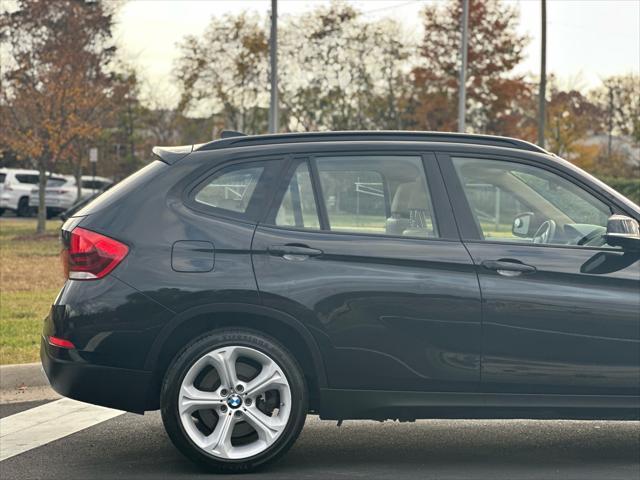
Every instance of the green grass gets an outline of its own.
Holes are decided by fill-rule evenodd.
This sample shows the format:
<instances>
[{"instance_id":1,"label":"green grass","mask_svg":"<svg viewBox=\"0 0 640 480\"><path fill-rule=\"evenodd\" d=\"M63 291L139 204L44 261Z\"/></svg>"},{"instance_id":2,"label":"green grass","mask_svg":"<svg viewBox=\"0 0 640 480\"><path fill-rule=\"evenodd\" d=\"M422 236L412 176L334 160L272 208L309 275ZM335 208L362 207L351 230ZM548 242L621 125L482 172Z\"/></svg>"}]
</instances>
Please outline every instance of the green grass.
<instances>
[{"instance_id":1,"label":"green grass","mask_svg":"<svg viewBox=\"0 0 640 480\"><path fill-rule=\"evenodd\" d=\"M60 246L58 238L58 231L61 223L55 220L47 222L47 232L39 237L34 234L36 221L1 220L0 225L0 364L11 364L37 361L43 319L46 315L59 289L63 283L62 272L58 257Z\"/></svg>"}]
</instances>

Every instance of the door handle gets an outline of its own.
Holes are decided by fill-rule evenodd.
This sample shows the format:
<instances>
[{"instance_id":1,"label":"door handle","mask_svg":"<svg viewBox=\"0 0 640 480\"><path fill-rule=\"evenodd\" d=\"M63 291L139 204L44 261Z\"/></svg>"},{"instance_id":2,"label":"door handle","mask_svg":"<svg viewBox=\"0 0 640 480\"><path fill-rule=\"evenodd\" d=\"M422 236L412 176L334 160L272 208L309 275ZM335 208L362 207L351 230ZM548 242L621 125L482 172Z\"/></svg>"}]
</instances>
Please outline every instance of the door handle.
<instances>
[{"instance_id":1,"label":"door handle","mask_svg":"<svg viewBox=\"0 0 640 480\"><path fill-rule=\"evenodd\" d=\"M287 260L296 261L306 260L307 258L322 255L324 251L317 249L311 248L305 245L272 245L267 248L268 253L273 256L280 256Z\"/></svg>"},{"instance_id":2,"label":"door handle","mask_svg":"<svg viewBox=\"0 0 640 480\"><path fill-rule=\"evenodd\" d=\"M503 260L486 260L481 263L482 266L487 269L496 271L498 274L509 277L520 276L518 275L533 273L537 271L536 267L514 260L509 260L505 259Z\"/></svg>"}]
</instances>

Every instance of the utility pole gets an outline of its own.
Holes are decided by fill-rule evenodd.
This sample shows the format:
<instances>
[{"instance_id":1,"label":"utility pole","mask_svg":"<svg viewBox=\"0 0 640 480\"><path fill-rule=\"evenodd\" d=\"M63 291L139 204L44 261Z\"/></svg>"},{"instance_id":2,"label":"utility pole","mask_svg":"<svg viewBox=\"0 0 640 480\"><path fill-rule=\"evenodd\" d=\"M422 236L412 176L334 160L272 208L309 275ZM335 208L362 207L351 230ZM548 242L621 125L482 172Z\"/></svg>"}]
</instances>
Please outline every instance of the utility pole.
<instances>
[{"instance_id":1,"label":"utility pole","mask_svg":"<svg viewBox=\"0 0 640 480\"><path fill-rule=\"evenodd\" d=\"M541 0L541 66L540 71L539 94L538 119L538 144L541 148L545 148L545 131L546 109L546 45L547 41L546 36L546 28L547 24L546 15L546 0Z\"/></svg>"},{"instance_id":2,"label":"utility pole","mask_svg":"<svg viewBox=\"0 0 640 480\"><path fill-rule=\"evenodd\" d=\"M614 117L613 107L614 93L612 84L607 84L608 92L608 134L607 157L608 161L611 162L612 150L612 143L613 121L613 115Z\"/></svg>"},{"instance_id":3,"label":"utility pole","mask_svg":"<svg viewBox=\"0 0 640 480\"><path fill-rule=\"evenodd\" d=\"M468 26L469 0L462 0L462 11L461 24L462 28L461 51L461 62L459 84L458 107L458 132L465 132L466 99L466 81L468 34Z\"/></svg>"},{"instance_id":4,"label":"utility pole","mask_svg":"<svg viewBox=\"0 0 640 480\"><path fill-rule=\"evenodd\" d=\"M271 20L270 43L270 98L269 121L269 133L277 133L278 129L278 113L277 58L277 0L271 0Z\"/></svg>"}]
</instances>

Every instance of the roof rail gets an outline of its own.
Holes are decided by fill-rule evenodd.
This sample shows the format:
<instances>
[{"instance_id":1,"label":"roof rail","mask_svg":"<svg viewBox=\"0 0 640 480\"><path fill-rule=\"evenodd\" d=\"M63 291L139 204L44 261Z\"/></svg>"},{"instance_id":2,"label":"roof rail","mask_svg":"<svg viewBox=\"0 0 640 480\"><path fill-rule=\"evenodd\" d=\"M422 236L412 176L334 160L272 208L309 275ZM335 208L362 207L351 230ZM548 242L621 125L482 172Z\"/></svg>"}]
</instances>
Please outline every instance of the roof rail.
<instances>
[{"instance_id":1,"label":"roof rail","mask_svg":"<svg viewBox=\"0 0 640 480\"><path fill-rule=\"evenodd\" d=\"M230 136L224 136L220 139L209 142L199 146L195 150L200 151L215 150L229 148L289 143L332 141L412 141L461 143L497 146L548 154L549 152L538 146L525 141L508 137L485 135L443 132L395 131L331 131L324 132L283 133L279 134Z\"/></svg>"}]
</instances>

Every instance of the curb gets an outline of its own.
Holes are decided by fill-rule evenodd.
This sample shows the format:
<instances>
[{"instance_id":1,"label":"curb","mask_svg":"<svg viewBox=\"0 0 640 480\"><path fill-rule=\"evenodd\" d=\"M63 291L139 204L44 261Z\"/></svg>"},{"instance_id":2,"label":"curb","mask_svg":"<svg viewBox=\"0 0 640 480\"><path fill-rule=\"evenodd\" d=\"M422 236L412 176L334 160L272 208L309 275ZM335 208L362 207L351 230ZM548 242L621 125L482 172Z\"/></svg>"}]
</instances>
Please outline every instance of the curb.
<instances>
[{"instance_id":1,"label":"curb","mask_svg":"<svg viewBox=\"0 0 640 480\"><path fill-rule=\"evenodd\" d=\"M38 387L48 387L49 383L41 369L41 363L35 363L12 365L4 365L0 366L0 391L13 391L17 389L33 388Z\"/></svg>"}]
</instances>

